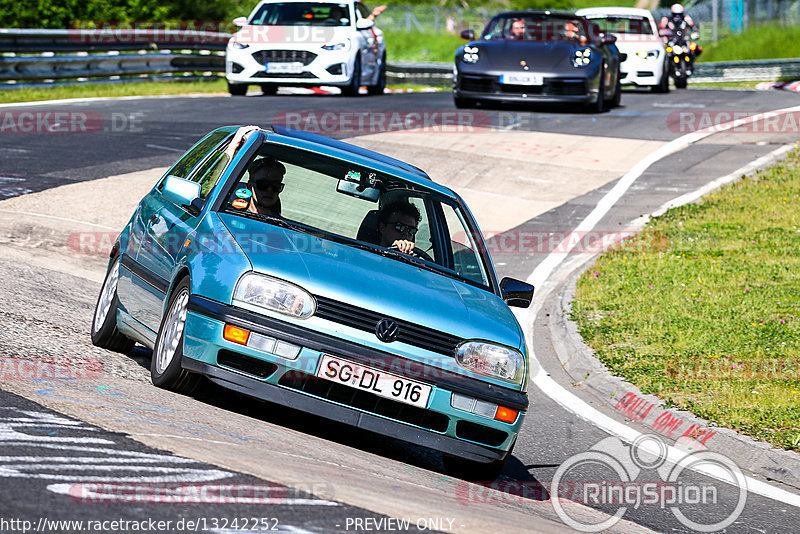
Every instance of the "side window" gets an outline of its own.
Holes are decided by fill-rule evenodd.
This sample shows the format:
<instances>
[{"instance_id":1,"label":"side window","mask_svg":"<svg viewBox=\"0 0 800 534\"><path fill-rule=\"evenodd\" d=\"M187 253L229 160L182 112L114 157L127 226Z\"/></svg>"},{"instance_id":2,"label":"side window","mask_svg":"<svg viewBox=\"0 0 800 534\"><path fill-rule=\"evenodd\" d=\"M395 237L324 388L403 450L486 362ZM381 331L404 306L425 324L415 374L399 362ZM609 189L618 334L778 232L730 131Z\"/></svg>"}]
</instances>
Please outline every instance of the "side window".
<instances>
[{"instance_id":1,"label":"side window","mask_svg":"<svg viewBox=\"0 0 800 534\"><path fill-rule=\"evenodd\" d=\"M444 213L449 234L450 245L452 250L454 269L459 275L484 285L488 285L488 277L485 271L476 245L460 212L458 212L451 206L442 204L442 208Z\"/></svg>"},{"instance_id":2,"label":"side window","mask_svg":"<svg viewBox=\"0 0 800 534\"><path fill-rule=\"evenodd\" d=\"M219 180L228 162L228 157L223 150L216 150L205 162L191 177L191 181L199 183L201 186L200 198L204 199L208 196Z\"/></svg>"},{"instance_id":3,"label":"side window","mask_svg":"<svg viewBox=\"0 0 800 534\"><path fill-rule=\"evenodd\" d=\"M206 155L224 139L232 134L223 131L213 133L198 143L191 149L169 170L168 174L182 178L186 178L195 166L204 159Z\"/></svg>"},{"instance_id":4,"label":"side window","mask_svg":"<svg viewBox=\"0 0 800 534\"><path fill-rule=\"evenodd\" d=\"M433 250L433 245L430 228L430 214L427 212L425 203L422 198L414 197L409 198L409 202L416 206L420 213L421 219L415 239L415 245L432 256L434 256Z\"/></svg>"}]
</instances>

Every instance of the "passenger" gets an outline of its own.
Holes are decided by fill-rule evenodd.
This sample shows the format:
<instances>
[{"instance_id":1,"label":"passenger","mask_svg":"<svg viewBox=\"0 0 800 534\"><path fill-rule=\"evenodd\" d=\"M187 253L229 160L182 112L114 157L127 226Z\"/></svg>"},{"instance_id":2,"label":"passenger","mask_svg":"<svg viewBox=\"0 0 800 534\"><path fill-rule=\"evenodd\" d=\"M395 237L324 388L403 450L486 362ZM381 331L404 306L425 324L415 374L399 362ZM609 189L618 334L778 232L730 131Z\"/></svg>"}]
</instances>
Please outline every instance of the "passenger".
<instances>
[{"instance_id":1,"label":"passenger","mask_svg":"<svg viewBox=\"0 0 800 534\"><path fill-rule=\"evenodd\" d=\"M411 254L415 247L415 238L421 218L418 208L407 201L395 201L383 206L378 215L378 233L380 240L379 245L385 247L396 246L401 253Z\"/></svg>"},{"instance_id":2,"label":"passenger","mask_svg":"<svg viewBox=\"0 0 800 534\"><path fill-rule=\"evenodd\" d=\"M264 215L281 216L281 205L279 195L285 185L282 180L286 170L284 165L272 157L266 157L256 161L249 169L249 185L252 192L247 211Z\"/></svg>"},{"instance_id":3,"label":"passenger","mask_svg":"<svg viewBox=\"0 0 800 534\"><path fill-rule=\"evenodd\" d=\"M517 18L512 20L512 23L510 29L510 34L509 38L512 40L524 40L525 38L526 27L525 26L525 20Z\"/></svg>"}]
</instances>

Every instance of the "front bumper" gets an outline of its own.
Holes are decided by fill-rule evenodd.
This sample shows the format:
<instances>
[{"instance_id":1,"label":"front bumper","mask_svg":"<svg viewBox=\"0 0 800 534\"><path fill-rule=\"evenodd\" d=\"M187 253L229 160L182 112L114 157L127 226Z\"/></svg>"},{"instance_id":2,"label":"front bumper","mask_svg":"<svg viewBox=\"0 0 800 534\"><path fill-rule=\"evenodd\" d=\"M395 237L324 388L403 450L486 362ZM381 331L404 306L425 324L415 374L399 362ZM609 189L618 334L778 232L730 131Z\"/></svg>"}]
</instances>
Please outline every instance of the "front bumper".
<instances>
[{"instance_id":1,"label":"front bumper","mask_svg":"<svg viewBox=\"0 0 800 534\"><path fill-rule=\"evenodd\" d=\"M248 395L475 461L488 462L504 458L518 433L528 406L527 394L448 371L437 369L391 354L197 296L191 296L187 318L183 365L186 369L203 374L219 385ZM432 391L426 409L405 405L352 388L331 383L314 377L322 354L329 354L431 385ZM222 339L222 331L226 323L304 347L295 360L288 360ZM520 414L512 425L453 408L450 401L454 392L518 410Z\"/></svg>"},{"instance_id":2,"label":"front bumper","mask_svg":"<svg viewBox=\"0 0 800 534\"><path fill-rule=\"evenodd\" d=\"M545 75L543 85L518 85L500 84L500 72L475 73L458 72L454 86L454 93L456 97L480 100L485 100L519 102L550 102L573 103L591 103L597 100L599 84L598 76L583 76Z\"/></svg>"},{"instance_id":3,"label":"front bumper","mask_svg":"<svg viewBox=\"0 0 800 534\"><path fill-rule=\"evenodd\" d=\"M659 84L664 74L664 59L662 55L652 58L640 58L634 54L629 53L620 65L620 77L622 85L651 86L655 86Z\"/></svg>"},{"instance_id":4,"label":"front bumper","mask_svg":"<svg viewBox=\"0 0 800 534\"><path fill-rule=\"evenodd\" d=\"M350 50L327 51L320 47L312 49L256 49L250 48L241 50L228 48L226 55L226 78L230 84L253 84L268 83L298 86L333 85L346 86L351 77L354 64L354 57ZM300 73L271 73L266 71L265 63L270 63L270 58L278 59L278 63L294 62L292 58L300 58L296 62L303 63Z\"/></svg>"}]
</instances>

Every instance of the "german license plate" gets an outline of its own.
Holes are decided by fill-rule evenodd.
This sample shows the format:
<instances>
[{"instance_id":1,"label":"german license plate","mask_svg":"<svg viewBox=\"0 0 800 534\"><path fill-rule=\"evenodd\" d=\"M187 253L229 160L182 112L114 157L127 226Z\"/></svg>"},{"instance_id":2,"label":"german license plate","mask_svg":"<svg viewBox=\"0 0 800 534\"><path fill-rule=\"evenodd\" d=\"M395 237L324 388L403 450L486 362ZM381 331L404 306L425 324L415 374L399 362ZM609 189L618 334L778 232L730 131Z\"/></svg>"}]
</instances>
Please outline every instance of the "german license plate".
<instances>
[{"instance_id":1,"label":"german license plate","mask_svg":"<svg viewBox=\"0 0 800 534\"><path fill-rule=\"evenodd\" d=\"M500 75L500 84L519 85L543 85L543 74L527 73L506 73Z\"/></svg>"},{"instance_id":2,"label":"german license plate","mask_svg":"<svg viewBox=\"0 0 800 534\"><path fill-rule=\"evenodd\" d=\"M270 63L265 63L265 72L270 73L298 74L302 72L303 68L303 64L300 62L274 62Z\"/></svg>"},{"instance_id":3,"label":"german license plate","mask_svg":"<svg viewBox=\"0 0 800 534\"><path fill-rule=\"evenodd\" d=\"M369 367L328 355L323 355L316 376L321 378L361 390L389 399L424 408L426 407L432 388L431 386L404 378Z\"/></svg>"}]
</instances>

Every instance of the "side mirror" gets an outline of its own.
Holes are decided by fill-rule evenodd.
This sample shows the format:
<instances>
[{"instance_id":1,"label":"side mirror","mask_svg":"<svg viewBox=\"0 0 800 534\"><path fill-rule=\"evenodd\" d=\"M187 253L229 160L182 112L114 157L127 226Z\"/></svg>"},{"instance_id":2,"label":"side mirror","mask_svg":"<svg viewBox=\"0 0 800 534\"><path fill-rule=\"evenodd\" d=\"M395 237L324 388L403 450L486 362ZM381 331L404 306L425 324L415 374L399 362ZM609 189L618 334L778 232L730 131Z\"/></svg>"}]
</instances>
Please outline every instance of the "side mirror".
<instances>
[{"instance_id":1,"label":"side mirror","mask_svg":"<svg viewBox=\"0 0 800 534\"><path fill-rule=\"evenodd\" d=\"M193 182L172 175L168 175L163 184L162 192L163 196L169 201L179 206L186 207L195 215L200 211L196 209L199 205L198 201L202 202L200 198L201 187L199 183Z\"/></svg>"},{"instance_id":2,"label":"side mirror","mask_svg":"<svg viewBox=\"0 0 800 534\"><path fill-rule=\"evenodd\" d=\"M361 30L366 30L372 28L374 25L374 21L367 19L365 19L361 18L363 19L358 19L356 22L356 29Z\"/></svg>"},{"instance_id":3,"label":"side mirror","mask_svg":"<svg viewBox=\"0 0 800 534\"><path fill-rule=\"evenodd\" d=\"M466 41L471 41L475 40L475 34L474 30L470 29L466 30L461 31L460 36L463 39L468 40Z\"/></svg>"},{"instance_id":4,"label":"side mirror","mask_svg":"<svg viewBox=\"0 0 800 534\"><path fill-rule=\"evenodd\" d=\"M233 19L232 23L236 26L241 28L247 25L247 17L238 17L234 19Z\"/></svg>"},{"instance_id":5,"label":"side mirror","mask_svg":"<svg viewBox=\"0 0 800 534\"><path fill-rule=\"evenodd\" d=\"M532 301L535 287L527 283L512 278L506 277L501 280L500 287L503 300L510 306L525 308L529 307Z\"/></svg>"}]
</instances>

